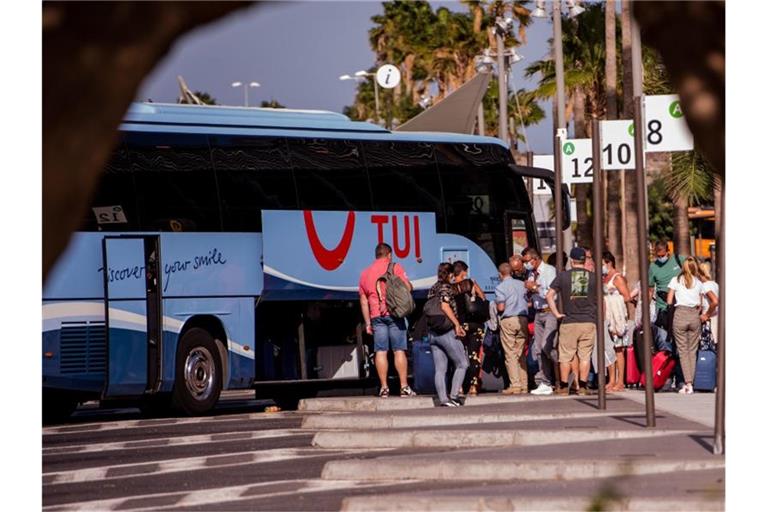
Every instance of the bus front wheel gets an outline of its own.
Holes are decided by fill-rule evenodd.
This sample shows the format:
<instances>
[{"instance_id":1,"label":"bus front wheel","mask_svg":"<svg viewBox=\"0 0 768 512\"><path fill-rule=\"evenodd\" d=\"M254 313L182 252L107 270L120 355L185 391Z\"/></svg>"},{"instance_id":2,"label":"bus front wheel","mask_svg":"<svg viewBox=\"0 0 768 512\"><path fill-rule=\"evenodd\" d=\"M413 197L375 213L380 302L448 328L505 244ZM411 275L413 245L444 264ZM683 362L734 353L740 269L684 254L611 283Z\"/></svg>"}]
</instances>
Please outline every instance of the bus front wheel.
<instances>
[{"instance_id":1,"label":"bus front wheel","mask_svg":"<svg viewBox=\"0 0 768 512\"><path fill-rule=\"evenodd\" d=\"M216 344L210 333L203 329L194 327L185 332L179 343L176 365L176 374L172 398L174 407L184 413L190 415L197 415L205 413L212 409L218 400L222 389L222 365Z\"/></svg>"}]
</instances>

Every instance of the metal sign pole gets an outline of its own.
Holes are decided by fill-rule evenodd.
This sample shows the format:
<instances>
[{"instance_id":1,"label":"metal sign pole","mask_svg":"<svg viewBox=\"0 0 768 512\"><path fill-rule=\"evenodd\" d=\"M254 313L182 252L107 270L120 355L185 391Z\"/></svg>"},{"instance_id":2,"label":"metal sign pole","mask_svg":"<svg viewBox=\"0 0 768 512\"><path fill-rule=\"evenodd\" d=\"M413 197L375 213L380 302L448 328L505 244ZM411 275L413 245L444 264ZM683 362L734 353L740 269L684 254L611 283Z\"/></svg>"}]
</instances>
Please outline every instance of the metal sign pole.
<instances>
[{"instance_id":1,"label":"metal sign pole","mask_svg":"<svg viewBox=\"0 0 768 512\"><path fill-rule=\"evenodd\" d=\"M725 395L726 389L725 372L726 368L725 363L726 352L725 340L726 336L725 321L725 242L726 238L725 231L725 175L723 174L720 181L721 186L720 195L720 229L716 243L717 257L717 279L719 288L718 311L717 354L717 383L714 440L713 454L720 455L725 454Z\"/></svg>"},{"instance_id":2,"label":"metal sign pole","mask_svg":"<svg viewBox=\"0 0 768 512\"><path fill-rule=\"evenodd\" d=\"M557 272L562 272L564 268L563 254L564 250L563 243L563 215L562 192L562 176L561 153L562 139L556 129L554 137L554 148L553 152L554 156L555 187L554 200L555 205L556 265Z\"/></svg>"},{"instance_id":3,"label":"metal sign pole","mask_svg":"<svg viewBox=\"0 0 768 512\"><path fill-rule=\"evenodd\" d=\"M526 179L526 185L527 191L529 198L530 203L533 205L533 192L534 180L531 176ZM532 151L528 151L526 154L526 165L533 168L533 157L534 155Z\"/></svg>"},{"instance_id":4,"label":"metal sign pole","mask_svg":"<svg viewBox=\"0 0 768 512\"><path fill-rule=\"evenodd\" d=\"M644 155L644 145L645 129L642 96L635 96L634 101L634 125L635 129L634 142L635 150L636 176L638 219L638 242L639 270L641 289L643 337L643 355L645 380L646 427L656 427L651 346L652 342L650 314L649 282L648 277L649 265L647 207L646 194L647 196Z\"/></svg>"},{"instance_id":5,"label":"metal sign pole","mask_svg":"<svg viewBox=\"0 0 768 512\"><path fill-rule=\"evenodd\" d=\"M597 303L597 320L596 327L597 331L598 391L598 409L606 410L605 369L605 345L604 306L601 265L604 244L603 225L603 199L601 153L600 121L593 118L592 131L593 194L593 230L594 246L593 257L595 264L596 297Z\"/></svg>"}]
</instances>

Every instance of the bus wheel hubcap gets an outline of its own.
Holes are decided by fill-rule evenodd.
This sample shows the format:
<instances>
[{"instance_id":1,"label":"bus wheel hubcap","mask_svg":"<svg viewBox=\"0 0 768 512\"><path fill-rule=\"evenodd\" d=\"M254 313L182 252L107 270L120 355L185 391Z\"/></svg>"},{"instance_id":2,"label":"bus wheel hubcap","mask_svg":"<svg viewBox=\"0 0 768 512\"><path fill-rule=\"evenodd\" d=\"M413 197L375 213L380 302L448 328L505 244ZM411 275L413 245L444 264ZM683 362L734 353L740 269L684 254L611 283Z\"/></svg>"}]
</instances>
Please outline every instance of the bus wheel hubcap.
<instances>
[{"instance_id":1,"label":"bus wheel hubcap","mask_svg":"<svg viewBox=\"0 0 768 512\"><path fill-rule=\"evenodd\" d=\"M187 356L184 367L184 375L186 387L194 399L201 401L207 399L213 391L215 379L215 364L211 354L205 347L195 347Z\"/></svg>"}]
</instances>

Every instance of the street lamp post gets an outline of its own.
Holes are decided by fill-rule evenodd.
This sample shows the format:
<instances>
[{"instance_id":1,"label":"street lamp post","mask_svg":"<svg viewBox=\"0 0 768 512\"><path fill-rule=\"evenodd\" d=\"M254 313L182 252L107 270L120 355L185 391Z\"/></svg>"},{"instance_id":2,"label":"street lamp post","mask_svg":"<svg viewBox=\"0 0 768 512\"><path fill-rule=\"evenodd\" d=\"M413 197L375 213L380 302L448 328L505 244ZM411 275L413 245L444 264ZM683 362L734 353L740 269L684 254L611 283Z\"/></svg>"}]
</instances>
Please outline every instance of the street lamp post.
<instances>
[{"instance_id":1,"label":"street lamp post","mask_svg":"<svg viewBox=\"0 0 768 512\"><path fill-rule=\"evenodd\" d=\"M376 74L371 72L367 72L363 70L355 72L355 77L364 77L372 80L374 85L375 101L376 120L378 124L380 116L380 108L379 97L378 82L376 79Z\"/></svg>"},{"instance_id":2,"label":"street lamp post","mask_svg":"<svg viewBox=\"0 0 768 512\"><path fill-rule=\"evenodd\" d=\"M232 88L243 87L244 93L244 106L247 107L249 106L248 93L248 89L251 88L260 87L260 83L253 81L247 84L239 81L236 81L231 84Z\"/></svg>"},{"instance_id":3,"label":"street lamp post","mask_svg":"<svg viewBox=\"0 0 768 512\"><path fill-rule=\"evenodd\" d=\"M476 68L478 72L484 73L491 72L494 62L492 57L496 57L499 79L499 138L509 145L508 111L507 104L508 94L507 69L511 69L511 65L522 60L523 56L517 54L514 48L504 48L503 35L512 27L512 20L497 18L496 30L497 50L495 55L491 49L485 49L483 54L476 58ZM478 117L482 124L482 134L484 134L484 117L481 110L482 102L478 110Z\"/></svg>"},{"instance_id":4,"label":"street lamp post","mask_svg":"<svg viewBox=\"0 0 768 512\"><path fill-rule=\"evenodd\" d=\"M500 27L501 18L497 18L496 32L497 56L498 77L499 89L499 138L508 145L509 141L507 102L508 91L503 48L504 50L504 41L503 32Z\"/></svg>"},{"instance_id":5,"label":"street lamp post","mask_svg":"<svg viewBox=\"0 0 768 512\"><path fill-rule=\"evenodd\" d=\"M340 80L365 80L372 79L374 87L375 105L375 120L378 125L380 117L380 109L378 84L375 73L368 72L364 70L356 71L353 76L346 74L339 77Z\"/></svg>"},{"instance_id":6,"label":"street lamp post","mask_svg":"<svg viewBox=\"0 0 768 512\"><path fill-rule=\"evenodd\" d=\"M554 161L555 181L558 188L562 185L562 174L558 133L562 134L566 127L565 106L564 68L563 61L562 36L561 4L560 0L556 0L553 4L553 16L554 48L556 83L556 107L555 111L557 122L557 129L553 130L554 134L554 145L553 152L555 156ZM563 212L562 197L559 189L555 195L556 250L556 266L558 271L562 271L564 266L563 255ZM532 14L533 17L544 18L548 16L545 7L545 1L537 0L537 7ZM570 0L566 3L570 10L569 15L573 18L585 10Z\"/></svg>"}]
</instances>

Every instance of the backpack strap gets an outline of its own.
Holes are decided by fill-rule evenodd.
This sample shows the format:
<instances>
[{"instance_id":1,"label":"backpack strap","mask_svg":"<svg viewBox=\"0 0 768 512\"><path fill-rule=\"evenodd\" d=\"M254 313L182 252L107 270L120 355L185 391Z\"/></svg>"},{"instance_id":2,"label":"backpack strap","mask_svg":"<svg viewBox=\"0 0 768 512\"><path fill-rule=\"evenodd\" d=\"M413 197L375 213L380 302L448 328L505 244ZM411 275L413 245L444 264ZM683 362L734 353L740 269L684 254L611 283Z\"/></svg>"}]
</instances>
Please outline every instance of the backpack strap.
<instances>
[{"instance_id":1,"label":"backpack strap","mask_svg":"<svg viewBox=\"0 0 768 512\"><path fill-rule=\"evenodd\" d=\"M392 277L395 264L395 261L390 261L388 265L387 270L384 275L379 277L376 282L376 288L377 296L379 300L379 304L380 312L383 314L386 309L386 302L382 300L382 295L380 285L382 281L385 281L385 276Z\"/></svg>"},{"instance_id":2,"label":"backpack strap","mask_svg":"<svg viewBox=\"0 0 768 512\"><path fill-rule=\"evenodd\" d=\"M677 263L680 268L682 269L682 264L678 254L676 253L675 252L674 256Z\"/></svg>"}]
</instances>

